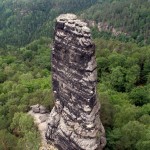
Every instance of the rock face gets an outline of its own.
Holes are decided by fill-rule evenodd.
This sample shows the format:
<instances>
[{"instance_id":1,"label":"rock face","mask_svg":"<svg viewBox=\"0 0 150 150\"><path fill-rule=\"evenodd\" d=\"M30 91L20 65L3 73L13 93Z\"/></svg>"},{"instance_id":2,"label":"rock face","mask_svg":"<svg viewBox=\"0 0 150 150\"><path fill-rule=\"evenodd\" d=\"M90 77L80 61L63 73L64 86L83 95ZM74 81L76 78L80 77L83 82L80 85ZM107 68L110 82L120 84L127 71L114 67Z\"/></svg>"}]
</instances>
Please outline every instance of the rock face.
<instances>
[{"instance_id":1,"label":"rock face","mask_svg":"<svg viewBox=\"0 0 150 150\"><path fill-rule=\"evenodd\" d=\"M99 117L100 104L98 102L96 98L96 89L97 75L95 55L95 46L92 41L91 38L90 30L85 22L78 20L76 15L70 14L64 14L59 16L56 20L54 44L52 52L52 73L53 91L55 98L55 105L50 114L48 121L48 127L46 133L46 137L48 141L53 141L57 148L61 150L102 150L106 143L105 135L105 131Z\"/></svg>"},{"instance_id":2,"label":"rock face","mask_svg":"<svg viewBox=\"0 0 150 150\"><path fill-rule=\"evenodd\" d=\"M46 122L48 118L49 114L47 109L44 106L37 104L35 105L34 105L30 107L32 109L27 113L32 116L34 120L34 122L38 128L39 131L41 136L41 141L39 150L57 150L53 145L49 145L47 142L46 137L45 139L45 134L47 127L47 122Z\"/></svg>"},{"instance_id":3,"label":"rock face","mask_svg":"<svg viewBox=\"0 0 150 150\"><path fill-rule=\"evenodd\" d=\"M36 105L30 106L30 107L34 113L38 113L43 114L48 113L48 111L44 106L37 104Z\"/></svg>"},{"instance_id":4,"label":"rock face","mask_svg":"<svg viewBox=\"0 0 150 150\"><path fill-rule=\"evenodd\" d=\"M88 26L93 27L97 27L100 32L102 32L103 31L112 33L113 36L118 36L122 34L123 35L129 36L129 34L124 31L122 27L122 30L121 28L118 30L112 26L110 25L106 22L100 22L96 23L96 21L90 20L84 20L87 22Z\"/></svg>"}]
</instances>

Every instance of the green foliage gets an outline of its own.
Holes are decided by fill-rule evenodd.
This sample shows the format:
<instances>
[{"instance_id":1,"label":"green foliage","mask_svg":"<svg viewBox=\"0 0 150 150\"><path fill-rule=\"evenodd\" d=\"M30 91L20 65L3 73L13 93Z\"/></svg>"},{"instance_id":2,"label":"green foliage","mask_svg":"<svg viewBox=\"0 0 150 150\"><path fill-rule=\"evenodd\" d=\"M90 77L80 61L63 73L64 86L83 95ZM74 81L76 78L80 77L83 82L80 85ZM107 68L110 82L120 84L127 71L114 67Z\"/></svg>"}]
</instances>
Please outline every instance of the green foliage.
<instances>
[{"instance_id":1,"label":"green foliage","mask_svg":"<svg viewBox=\"0 0 150 150\"><path fill-rule=\"evenodd\" d=\"M40 135L35 132L34 132L29 131L25 133L24 137L19 139L17 146L17 150L22 150L23 147L25 150L32 150L30 149L35 150L39 150L40 146L40 141L39 137Z\"/></svg>"},{"instance_id":2,"label":"green foliage","mask_svg":"<svg viewBox=\"0 0 150 150\"><path fill-rule=\"evenodd\" d=\"M101 120L104 126L109 128L112 127L113 123L114 116L115 112L115 109L112 105L109 100L109 98L106 94L102 94L98 97L100 98L101 108L101 117L100 115L101 119Z\"/></svg>"},{"instance_id":3,"label":"green foliage","mask_svg":"<svg viewBox=\"0 0 150 150\"><path fill-rule=\"evenodd\" d=\"M120 137L119 144L120 144L120 148L123 149L131 149L129 150L133 149L131 150L135 149L135 147L138 141L142 139L145 135L146 133L146 129L145 125L138 123L140 122L135 121L131 121L129 122L121 128L121 132L123 136L124 135L125 136ZM122 144L125 143L127 144Z\"/></svg>"},{"instance_id":4,"label":"green foliage","mask_svg":"<svg viewBox=\"0 0 150 150\"><path fill-rule=\"evenodd\" d=\"M42 38L37 40L30 44L25 47L19 48L10 47L6 50L1 49L0 53L2 54L0 57L0 61L2 68L1 67L0 79L2 79L0 83L0 148L1 150L5 149L10 150L20 150L24 149L29 150L33 149L34 150L38 150L40 145L40 136L34 124L32 117L26 114L29 109L29 106L33 105L38 103L47 107L47 109L51 110L53 106L53 100L51 83L50 66L50 50L47 44L50 44L51 40L46 38Z\"/></svg>"},{"instance_id":5,"label":"green foliage","mask_svg":"<svg viewBox=\"0 0 150 150\"><path fill-rule=\"evenodd\" d=\"M136 146L137 150L146 150L150 148L150 129L149 127L143 138L137 142Z\"/></svg>"},{"instance_id":6,"label":"green foliage","mask_svg":"<svg viewBox=\"0 0 150 150\"><path fill-rule=\"evenodd\" d=\"M149 129L150 113L149 93L150 89L149 81L149 50L150 50L149 46L139 47L138 45L131 43L124 43L114 40L94 39L97 47L96 51L98 72L98 84L97 89L102 107L101 108L101 119L106 129L107 143L106 149L116 150L117 149L121 150L130 149L141 149L146 150L149 146L149 134L147 134ZM1 57L0 62L2 65L2 72L6 75L4 80L0 83L0 125L1 137L5 129L7 131L6 135L10 136L15 138L14 143L15 147L8 142L8 146L6 141L6 146L19 150L23 147L27 149L33 149L37 150L39 147L39 134L34 126L32 118L25 113L29 110L29 106L38 103L44 105L50 110L53 108L53 98L51 82L50 67L50 60L49 56L50 54L48 45L52 41L46 38L42 38L31 43L24 47L20 48L9 47L7 51L1 49ZM32 57L23 57L30 51ZM8 59L8 53L12 57ZM136 136L140 137L138 140Z\"/></svg>"},{"instance_id":7,"label":"green foliage","mask_svg":"<svg viewBox=\"0 0 150 150\"><path fill-rule=\"evenodd\" d=\"M0 130L0 149L3 150L15 150L16 145L16 141L17 141L15 136L11 134L6 130L4 129L5 130Z\"/></svg>"},{"instance_id":8,"label":"green foliage","mask_svg":"<svg viewBox=\"0 0 150 150\"><path fill-rule=\"evenodd\" d=\"M10 126L13 131L17 133L14 134L22 135L22 134L24 135L26 131L32 131L32 128L34 124L32 117L28 115L21 112L19 113L15 113L13 118L12 121L11 125Z\"/></svg>"},{"instance_id":9,"label":"green foliage","mask_svg":"<svg viewBox=\"0 0 150 150\"><path fill-rule=\"evenodd\" d=\"M126 71L126 80L125 78L126 82L126 86L125 84L126 88L126 91L130 91L135 85L138 80L139 82L140 71L140 67L138 65L134 65Z\"/></svg>"},{"instance_id":10,"label":"green foliage","mask_svg":"<svg viewBox=\"0 0 150 150\"><path fill-rule=\"evenodd\" d=\"M12 1L8 0L0 0L0 14L1 14L0 18L1 22L0 23L0 47L5 47L8 45L23 46L43 36L50 37L52 37L53 33L53 22L56 17L57 16L62 13L75 12L77 13L89 7L97 2L97 0L65 0L43 0L42 2L39 0L26 0L28 1L21 0L17 1L13 0ZM27 50L24 54L24 59L31 59L31 52Z\"/></svg>"},{"instance_id":11,"label":"green foliage","mask_svg":"<svg viewBox=\"0 0 150 150\"><path fill-rule=\"evenodd\" d=\"M124 79L125 73L124 68L123 68L120 66L117 67L112 69L112 72L110 77L111 79L111 83L113 87L114 88L118 91L125 91L124 85L125 83L125 77Z\"/></svg>"},{"instance_id":12,"label":"green foliage","mask_svg":"<svg viewBox=\"0 0 150 150\"><path fill-rule=\"evenodd\" d=\"M149 44L150 41L149 36L149 29L150 13L149 9L150 5L148 0L128 0L124 1L116 0L71 0L43 0L42 2L39 0L30 0L25 1L21 0L17 1L13 1L7 0L4 1L0 0L0 15L1 13L0 20L1 20L0 27L0 47L7 47L7 45L23 46L43 36L46 37L52 37L53 33L54 20L59 14L64 13L74 13L78 14L83 18L96 21L96 22L100 22L107 23L111 29L113 27L122 32L123 33L116 37L112 35L111 31L107 32L104 31L100 32L95 27L92 29L93 37L98 38L102 37L106 39L114 38L125 42L134 41L140 44L140 45ZM24 53L26 59L30 53L30 51Z\"/></svg>"},{"instance_id":13,"label":"green foliage","mask_svg":"<svg viewBox=\"0 0 150 150\"><path fill-rule=\"evenodd\" d=\"M140 86L135 88L130 92L129 97L131 98L131 102L137 106L141 106L145 104L150 103L150 89L147 87Z\"/></svg>"},{"instance_id":14,"label":"green foliage","mask_svg":"<svg viewBox=\"0 0 150 150\"><path fill-rule=\"evenodd\" d=\"M38 132L37 132L35 127L34 126L33 118L30 116L26 114L21 112L22 113L15 113L13 119L12 123L11 123L10 127L13 131L14 132L12 133L18 137L20 137L17 144L17 149L20 150L23 148L28 150L32 149L34 150L38 150L40 145L40 138L39 138L40 136Z\"/></svg>"},{"instance_id":15,"label":"green foliage","mask_svg":"<svg viewBox=\"0 0 150 150\"><path fill-rule=\"evenodd\" d=\"M149 66L147 62L149 62L149 56L150 48L149 46L141 47L132 43L124 43L114 40L94 39L97 47L96 56L97 54L98 79L99 83L97 89L102 107L101 108L101 119L104 125L106 130L107 144L106 149L111 150L148 150L150 145L149 140L149 134L150 120L150 92L149 75L150 71Z\"/></svg>"},{"instance_id":16,"label":"green foliage","mask_svg":"<svg viewBox=\"0 0 150 150\"><path fill-rule=\"evenodd\" d=\"M117 110L115 115L114 119L115 117L114 122L114 126L117 127L121 127L128 123L129 121L133 121L137 119L138 111L139 111L138 108L133 105L125 105L121 108L119 108L118 112Z\"/></svg>"},{"instance_id":17,"label":"green foliage","mask_svg":"<svg viewBox=\"0 0 150 150\"><path fill-rule=\"evenodd\" d=\"M6 76L2 71L1 69L0 72L0 83L2 83L6 80Z\"/></svg>"},{"instance_id":18,"label":"green foliage","mask_svg":"<svg viewBox=\"0 0 150 150\"><path fill-rule=\"evenodd\" d=\"M149 44L150 38L149 21L150 23L150 4L148 0L125 0L127 1L119 0L99 0L96 4L92 6L83 12L81 16L85 19L92 20L103 23L107 29L110 28L114 28L119 31L126 34L122 34L116 37L115 37L111 34L109 30L106 33L105 31L99 32L94 27L93 31L93 35L95 38L102 37L106 39L113 38L126 42L132 41L136 41L137 43L141 45L145 44ZM107 22L108 26L106 26Z\"/></svg>"},{"instance_id":19,"label":"green foliage","mask_svg":"<svg viewBox=\"0 0 150 150\"><path fill-rule=\"evenodd\" d=\"M148 46L143 47L139 47L136 45L129 43L125 44L121 42L117 41L112 41L111 39L108 43L107 40L100 39L96 39L95 42L97 46L97 54L98 74L99 80L103 82L104 81L106 82L118 91L124 92L125 91L129 92L135 87L138 85L142 85L143 84L148 83L149 75L150 70L147 62L149 62L149 57L150 47ZM111 78L111 83L110 81Z\"/></svg>"}]
</instances>

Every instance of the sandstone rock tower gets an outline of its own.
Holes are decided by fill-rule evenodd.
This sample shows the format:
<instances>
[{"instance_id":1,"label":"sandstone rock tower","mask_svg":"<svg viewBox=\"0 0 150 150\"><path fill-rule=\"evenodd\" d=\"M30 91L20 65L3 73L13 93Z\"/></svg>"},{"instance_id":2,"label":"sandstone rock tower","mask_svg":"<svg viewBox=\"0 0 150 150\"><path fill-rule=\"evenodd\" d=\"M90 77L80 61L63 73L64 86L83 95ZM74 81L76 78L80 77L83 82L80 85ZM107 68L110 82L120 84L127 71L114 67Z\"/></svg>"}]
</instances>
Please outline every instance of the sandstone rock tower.
<instances>
[{"instance_id":1,"label":"sandstone rock tower","mask_svg":"<svg viewBox=\"0 0 150 150\"><path fill-rule=\"evenodd\" d=\"M100 120L99 115L100 106L96 98L96 89L97 75L95 55L95 47L91 39L90 29L88 28L86 23L78 20L76 15L70 14L64 14L59 16L56 20L54 43L52 54L52 73L53 91L55 98L55 105L50 114L48 122L48 126L46 134L46 139L54 142L55 145L61 150L102 150L106 143L105 132L103 126Z\"/></svg>"}]
</instances>

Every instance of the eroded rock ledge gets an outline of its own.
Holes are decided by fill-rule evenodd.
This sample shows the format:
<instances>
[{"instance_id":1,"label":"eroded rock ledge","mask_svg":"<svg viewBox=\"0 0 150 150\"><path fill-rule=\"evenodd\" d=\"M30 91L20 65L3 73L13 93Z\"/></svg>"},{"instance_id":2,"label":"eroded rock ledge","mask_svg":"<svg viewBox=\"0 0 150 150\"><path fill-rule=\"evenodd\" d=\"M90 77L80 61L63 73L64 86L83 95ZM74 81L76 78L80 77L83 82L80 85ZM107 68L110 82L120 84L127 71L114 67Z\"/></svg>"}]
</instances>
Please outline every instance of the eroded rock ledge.
<instances>
[{"instance_id":1,"label":"eroded rock ledge","mask_svg":"<svg viewBox=\"0 0 150 150\"><path fill-rule=\"evenodd\" d=\"M30 107L32 109L27 113L30 115L34 118L34 122L36 126L37 126L41 136L41 142L39 150L57 150L53 145L49 145L46 140L45 138L45 134L47 127L47 122L46 122L48 118L49 114L48 112L49 112L44 106L37 104L35 105L34 105Z\"/></svg>"},{"instance_id":2,"label":"eroded rock ledge","mask_svg":"<svg viewBox=\"0 0 150 150\"><path fill-rule=\"evenodd\" d=\"M48 121L48 127L46 133L46 137L48 141L53 141L56 146L61 150L102 150L106 143L105 135L105 131L99 117L100 104L98 102L96 98L96 91L97 73L95 55L95 46L91 39L91 35L90 30L85 22L78 20L76 15L72 14L64 14L59 16L56 20L55 33L54 40L54 44L52 52L52 73L53 91L55 98L55 105L50 114Z\"/></svg>"}]
</instances>

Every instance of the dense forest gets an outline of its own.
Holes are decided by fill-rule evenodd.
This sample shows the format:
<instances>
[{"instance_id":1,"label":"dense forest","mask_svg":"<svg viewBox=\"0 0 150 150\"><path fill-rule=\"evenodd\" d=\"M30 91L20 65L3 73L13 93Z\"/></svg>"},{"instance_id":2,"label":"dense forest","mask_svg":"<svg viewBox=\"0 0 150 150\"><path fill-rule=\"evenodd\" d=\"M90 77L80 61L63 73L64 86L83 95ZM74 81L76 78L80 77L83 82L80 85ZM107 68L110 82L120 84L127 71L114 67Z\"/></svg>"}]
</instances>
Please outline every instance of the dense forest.
<instances>
[{"instance_id":1,"label":"dense forest","mask_svg":"<svg viewBox=\"0 0 150 150\"><path fill-rule=\"evenodd\" d=\"M40 137L36 126L34 126L33 120L27 113L31 105L39 103L45 106L50 110L53 106L53 101L51 79L51 74L50 53L53 42L52 40L55 17L61 13L71 12L75 13L81 17L98 22L106 22L118 29L128 33L130 37L121 36L117 37L113 37L111 33L99 32L96 28L92 28L94 40L96 47L96 55L98 71L98 78L97 91L101 107L101 118L106 130L107 143L106 150L146 150L150 149L150 47L149 43L150 25L150 2L146 0L75 0L0 0L0 150L38 150L40 146Z\"/></svg>"},{"instance_id":2,"label":"dense forest","mask_svg":"<svg viewBox=\"0 0 150 150\"><path fill-rule=\"evenodd\" d=\"M128 39L130 36L130 41L133 40L131 41L137 42L137 43L142 45L145 44L150 44L150 2L147 0L100 0L100 1L83 12L82 17L86 19L95 20L98 24L98 22L107 23L109 27L110 26L111 26L122 32L126 33L128 35ZM126 40L126 39L127 38L122 35L121 39Z\"/></svg>"},{"instance_id":3,"label":"dense forest","mask_svg":"<svg viewBox=\"0 0 150 150\"><path fill-rule=\"evenodd\" d=\"M61 13L73 12L75 13L89 7L97 1L98 0L44 0L0 0L0 42L3 47L7 45L23 46L27 44L36 39L40 38L41 36L52 37L53 33L53 23L56 16Z\"/></svg>"},{"instance_id":4,"label":"dense forest","mask_svg":"<svg viewBox=\"0 0 150 150\"><path fill-rule=\"evenodd\" d=\"M0 0L0 41L1 47L6 47L6 45L23 46L41 37L41 36L52 37L53 33L53 25L55 17L61 13L72 12L78 14L81 18L85 18L90 20L94 20L97 22L101 22L106 23L110 26L112 26L121 31L127 33L130 37L122 36L117 38L126 41L133 41L141 44L142 45L146 44L150 44L150 29L149 25L150 19L150 2L147 0L96 0L42 0L44 1L38 0ZM110 33L97 34L98 37L110 37Z\"/></svg>"}]
</instances>

